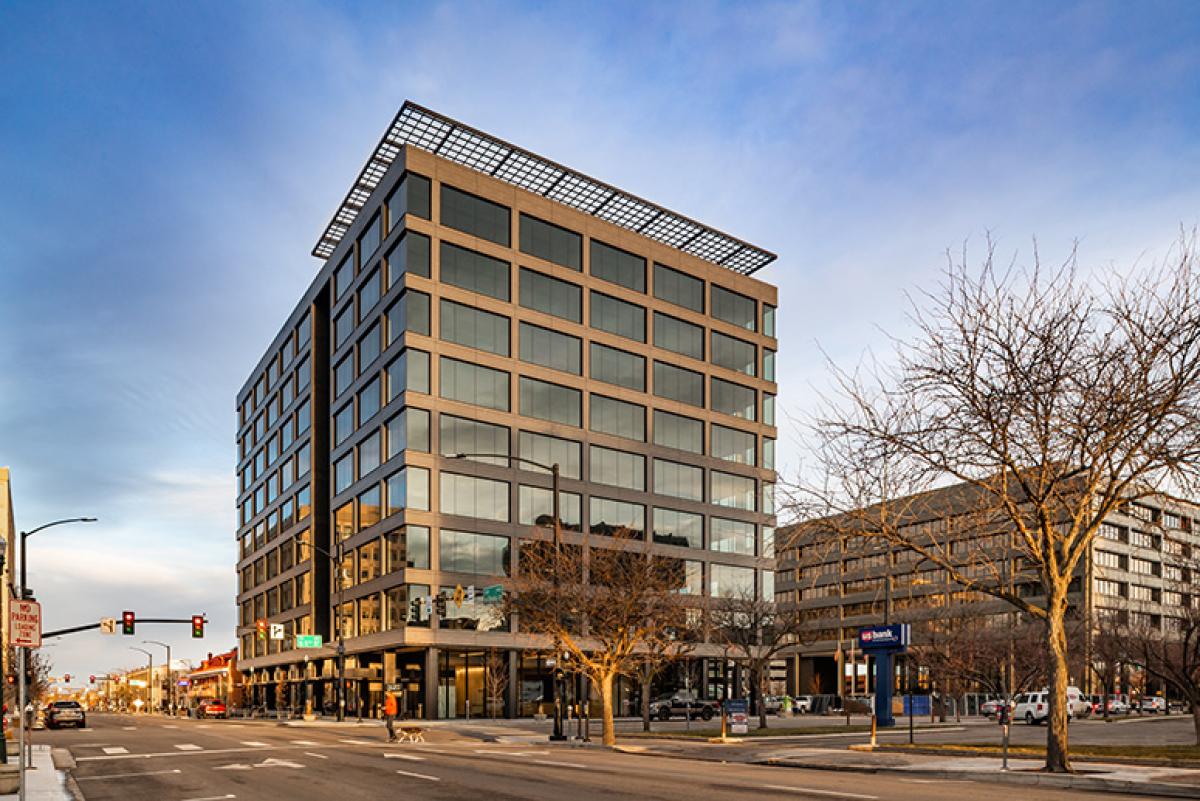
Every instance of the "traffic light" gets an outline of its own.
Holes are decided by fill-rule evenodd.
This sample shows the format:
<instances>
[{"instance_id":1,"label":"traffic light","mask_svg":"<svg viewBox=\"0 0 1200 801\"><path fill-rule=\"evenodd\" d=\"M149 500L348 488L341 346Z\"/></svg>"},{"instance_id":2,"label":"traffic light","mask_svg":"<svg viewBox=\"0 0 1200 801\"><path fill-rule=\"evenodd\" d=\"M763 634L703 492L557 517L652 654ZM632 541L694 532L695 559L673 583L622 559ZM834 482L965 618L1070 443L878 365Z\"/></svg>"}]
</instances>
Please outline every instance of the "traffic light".
<instances>
[{"instance_id":1,"label":"traffic light","mask_svg":"<svg viewBox=\"0 0 1200 801\"><path fill-rule=\"evenodd\" d=\"M264 619L260 619L256 621L256 628L258 639L263 640L267 640L267 621Z\"/></svg>"},{"instance_id":2,"label":"traffic light","mask_svg":"<svg viewBox=\"0 0 1200 801\"><path fill-rule=\"evenodd\" d=\"M421 609L422 603L420 598L413 598L410 602L410 622L416 622L421 620Z\"/></svg>"},{"instance_id":3,"label":"traffic light","mask_svg":"<svg viewBox=\"0 0 1200 801\"><path fill-rule=\"evenodd\" d=\"M124 611L122 615L122 634L125 635L131 636L135 634L135 624L136 620L134 611Z\"/></svg>"},{"instance_id":4,"label":"traffic light","mask_svg":"<svg viewBox=\"0 0 1200 801\"><path fill-rule=\"evenodd\" d=\"M64 674L63 681L64 684L69 684L71 680L71 675L69 674Z\"/></svg>"},{"instance_id":5,"label":"traffic light","mask_svg":"<svg viewBox=\"0 0 1200 801\"><path fill-rule=\"evenodd\" d=\"M192 627L192 638L204 638L204 627L205 621L203 615L193 615L191 619Z\"/></svg>"},{"instance_id":6,"label":"traffic light","mask_svg":"<svg viewBox=\"0 0 1200 801\"><path fill-rule=\"evenodd\" d=\"M440 594L435 597L434 601L436 610L439 617L446 617L447 598Z\"/></svg>"},{"instance_id":7,"label":"traffic light","mask_svg":"<svg viewBox=\"0 0 1200 801\"><path fill-rule=\"evenodd\" d=\"M94 685L96 683L96 679L95 675L90 675L89 678L89 683Z\"/></svg>"}]
</instances>

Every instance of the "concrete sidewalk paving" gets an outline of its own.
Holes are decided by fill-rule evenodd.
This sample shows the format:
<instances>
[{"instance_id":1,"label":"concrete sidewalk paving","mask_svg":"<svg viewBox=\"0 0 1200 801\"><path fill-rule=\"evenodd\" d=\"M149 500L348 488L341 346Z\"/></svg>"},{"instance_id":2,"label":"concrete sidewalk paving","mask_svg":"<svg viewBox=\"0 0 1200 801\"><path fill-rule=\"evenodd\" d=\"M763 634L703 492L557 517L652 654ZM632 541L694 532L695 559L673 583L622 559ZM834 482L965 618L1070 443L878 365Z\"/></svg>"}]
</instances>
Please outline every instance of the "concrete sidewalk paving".
<instances>
[{"instance_id":1,"label":"concrete sidewalk paving","mask_svg":"<svg viewBox=\"0 0 1200 801\"><path fill-rule=\"evenodd\" d=\"M73 801L74 796L67 785L67 778L65 773L55 768L53 761L51 748L47 745L33 745L32 750L32 769L26 771L26 801ZM18 798L18 793L0 795L0 801Z\"/></svg>"}]
</instances>

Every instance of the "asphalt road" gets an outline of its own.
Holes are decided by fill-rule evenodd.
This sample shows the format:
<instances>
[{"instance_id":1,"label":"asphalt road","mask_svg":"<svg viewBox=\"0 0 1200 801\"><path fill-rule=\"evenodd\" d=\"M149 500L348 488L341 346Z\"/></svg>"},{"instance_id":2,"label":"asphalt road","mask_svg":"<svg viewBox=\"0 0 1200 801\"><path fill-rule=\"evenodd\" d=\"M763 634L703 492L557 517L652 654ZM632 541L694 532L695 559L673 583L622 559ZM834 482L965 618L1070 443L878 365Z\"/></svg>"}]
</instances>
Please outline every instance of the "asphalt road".
<instances>
[{"instance_id":1,"label":"asphalt road","mask_svg":"<svg viewBox=\"0 0 1200 801\"><path fill-rule=\"evenodd\" d=\"M73 774L86 801L316 801L404 797L408 799L460 799L476 797L495 801L545 799L576 801L639 799L726 801L750 798L867 801L898 799L961 801L965 791L976 801L1011 801L1015 788L1007 786L709 762L614 753L601 748L487 743L443 730L430 730L427 744L386 745L380 728L295 728L264 721L202 721L92 714L89 729L39 732L36 740L69 750L77 764ZM1107 796L1021 787L1021 801L1112 798Z\"/></svg>"}]
</instances>

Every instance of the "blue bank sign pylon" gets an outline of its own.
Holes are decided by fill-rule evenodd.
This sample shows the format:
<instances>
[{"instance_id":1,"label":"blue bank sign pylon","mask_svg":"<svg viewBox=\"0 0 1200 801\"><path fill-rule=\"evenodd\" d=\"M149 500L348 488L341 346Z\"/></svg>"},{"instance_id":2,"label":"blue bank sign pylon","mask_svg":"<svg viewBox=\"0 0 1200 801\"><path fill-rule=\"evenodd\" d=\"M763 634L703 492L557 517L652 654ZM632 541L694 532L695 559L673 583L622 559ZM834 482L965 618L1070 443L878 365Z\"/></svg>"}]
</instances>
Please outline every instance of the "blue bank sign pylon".
<instances>
[{"instance_id":1,"label":"blue bank sign pylon","mask_svg":"<svg viewBox=\"0 0 1200 801\"><path fill-rule=\"evenodd\" d=\"M894 672L893 663L893 655L905 653L910 642L910 626L906 624L894 624L860 629L858 635L859 646L863 653L875 657L875 708L876 726L881 727L891 727L895 725L892 707Z\"/></svg>"}]
</instances>

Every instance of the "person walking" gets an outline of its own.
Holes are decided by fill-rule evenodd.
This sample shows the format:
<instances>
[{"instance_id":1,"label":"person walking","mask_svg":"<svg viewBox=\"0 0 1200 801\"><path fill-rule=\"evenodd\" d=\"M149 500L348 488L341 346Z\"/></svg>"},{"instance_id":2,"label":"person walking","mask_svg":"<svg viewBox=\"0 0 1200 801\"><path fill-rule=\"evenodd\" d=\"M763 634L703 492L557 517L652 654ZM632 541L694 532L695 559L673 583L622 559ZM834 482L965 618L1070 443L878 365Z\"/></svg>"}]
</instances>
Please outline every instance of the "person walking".
<instances>
[{"instance_id":1,"label":"person walking","mask_svg":"<svg viewBox=\"0 0 1200 801\"><path fill-rule=\"evenodd\" d=\"M391 692L385 693L384 714L388 740L389 743L397 742L397 737L394 726L394 722L398 711L398 706L396 696Z\"/></svg>"}]
</instances>

